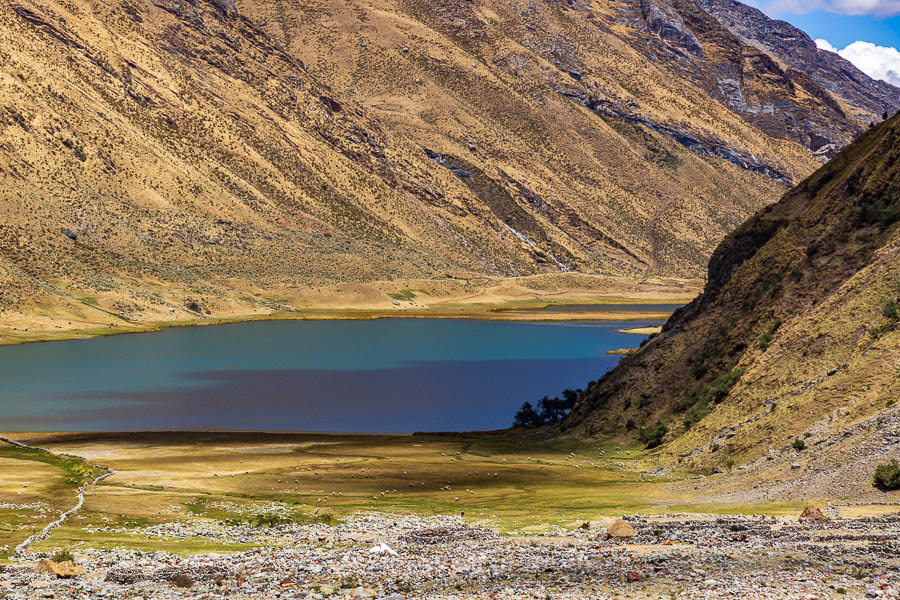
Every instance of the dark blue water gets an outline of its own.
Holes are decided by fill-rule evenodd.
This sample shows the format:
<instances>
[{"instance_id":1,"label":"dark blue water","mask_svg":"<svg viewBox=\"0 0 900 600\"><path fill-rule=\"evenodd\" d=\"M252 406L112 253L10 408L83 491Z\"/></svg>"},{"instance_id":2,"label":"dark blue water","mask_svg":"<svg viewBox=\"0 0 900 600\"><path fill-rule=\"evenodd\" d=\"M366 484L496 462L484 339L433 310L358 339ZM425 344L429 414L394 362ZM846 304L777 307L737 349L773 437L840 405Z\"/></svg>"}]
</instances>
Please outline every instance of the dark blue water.
<instances>
[{"instance_id":1,"label":"dark blue water","mask_svg":"<svg viewBox=\"0 0 900 600\"><path fill-rule=\"evenodd\" d=\"M197 429L395 432L492 429L508 427L520 404L595 380L621 359L605 351L637 345L641 337L614 332L616 328L643 326L650 322L562 323L525 323L461 320L387 319L367 321L279 321L171 329L156 333L5 347L0 347L0 431L193 430Z\"/></svg>"}]
</instances>

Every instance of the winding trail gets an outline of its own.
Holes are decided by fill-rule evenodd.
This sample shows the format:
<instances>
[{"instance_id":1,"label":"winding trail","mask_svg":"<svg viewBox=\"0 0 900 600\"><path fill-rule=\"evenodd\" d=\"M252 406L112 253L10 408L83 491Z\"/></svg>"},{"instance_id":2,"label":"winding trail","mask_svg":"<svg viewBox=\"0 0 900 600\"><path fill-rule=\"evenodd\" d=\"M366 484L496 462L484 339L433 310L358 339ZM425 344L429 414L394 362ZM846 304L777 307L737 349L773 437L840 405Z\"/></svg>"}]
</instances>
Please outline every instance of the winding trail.
<instances>
[{"instance_id":1,"label":"winding trail","mask_svg":"<svg viewBox=\"0 0 900 600\"><path fill-rule=\"evenodd\" d=\"M62 525L72 516L81 510L85 502L85 489L96 485L115 474L115 471L106 467L100 467L106 469L107 472L80 486L77 492L77 502L73 507L65 512L56 520L50 523L39 532L29 537L15 548L13 555L22 555L32 544L48 539L52 531ZM46 453L52 455L86 460L82 457L68 453L56 454L45 448L30 446L0 435L0 441L19 448Z\"/></svg>"}]
</instances>

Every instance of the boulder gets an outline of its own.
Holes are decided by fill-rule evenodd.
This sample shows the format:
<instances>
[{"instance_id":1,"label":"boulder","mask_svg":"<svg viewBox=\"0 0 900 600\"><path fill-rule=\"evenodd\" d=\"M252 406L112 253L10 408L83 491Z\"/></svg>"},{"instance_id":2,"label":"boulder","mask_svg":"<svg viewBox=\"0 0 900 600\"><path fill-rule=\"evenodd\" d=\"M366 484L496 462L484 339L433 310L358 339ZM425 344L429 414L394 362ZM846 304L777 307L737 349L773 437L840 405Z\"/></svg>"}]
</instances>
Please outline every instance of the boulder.
<instances>
[{"instance_id":1,"label":"boulder","mask_svg":"<svg viewBox=\"0 0 900 600\"><path fill-rule=\"evenodd\" d=\"M77 566L71 561L64 561L58 563L48 559L44 559L39 562L34 571L39 574L51 574L61 578L70 578L84 573L84 570Z\"/></svg>"},{"instance_id":2,"label":"boulder","mask_svg":"<svg viewBox=\"0 0 900 600\"><path fill-rule=\"evenodd\" d=\"M607 530L607 536L611 537L626 538L634 536L636 533L635 529L627 522L622 519L617 519Z\"/></svg>"},{"instance_id":3,"label":"boulder","mask_svg":"<svg viewBox=\"0 0 900 600\"><path fill-rule=\"evenodd\" d=\"M829 518L818 508L807 506L803 511L800 516L800 520L829 520Z\"/></svg>"}]
</instances>

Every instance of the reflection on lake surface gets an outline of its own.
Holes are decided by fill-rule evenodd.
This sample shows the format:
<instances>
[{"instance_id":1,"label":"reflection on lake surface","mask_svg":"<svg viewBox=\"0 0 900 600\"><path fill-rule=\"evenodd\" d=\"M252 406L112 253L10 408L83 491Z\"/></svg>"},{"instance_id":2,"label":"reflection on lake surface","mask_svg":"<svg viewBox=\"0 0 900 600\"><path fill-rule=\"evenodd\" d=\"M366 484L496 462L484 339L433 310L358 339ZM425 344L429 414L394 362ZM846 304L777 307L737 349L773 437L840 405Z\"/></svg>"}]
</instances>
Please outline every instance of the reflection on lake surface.
<instances>
[{"instance_id":1,"label":"reflection on lake surface","mask_svg":"<svg viewBox=\"0 0 900 600\"><path fill-rule=\"evenodd\" d=\"M399 432L507 428L521 403L581 386L599 377L620 360L605 351L637 345L640 337L614 332L617 328L656 324L642 321L590 323L530 323L440 319L386 319L366 321L279 321L168 329L158 333L14 346L0 348L0 430L56 431L194 429Z\"/></svg>"}]
</instances>

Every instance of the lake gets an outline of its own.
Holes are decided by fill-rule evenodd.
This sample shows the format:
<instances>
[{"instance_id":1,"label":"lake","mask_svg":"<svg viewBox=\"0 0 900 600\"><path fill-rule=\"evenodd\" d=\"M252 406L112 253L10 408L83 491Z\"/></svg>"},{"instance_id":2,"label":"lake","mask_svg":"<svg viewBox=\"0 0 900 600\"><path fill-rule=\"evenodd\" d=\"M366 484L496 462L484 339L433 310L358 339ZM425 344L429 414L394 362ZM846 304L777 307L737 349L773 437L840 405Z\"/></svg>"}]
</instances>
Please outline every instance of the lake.
<instances>
[{"instance_id":1,"label":"lake","mask_svg":"<svg viewBox=\"0 0 900 600\"><path fill-rule=\"evenodd\" d=\"M452 319L385 319L377 320L271 321L200 327L171 328L155 333L0 347L0 431L270 430L396 433L419 431L479 430L509 427L516 409L525 401L536 402L542 395L555 395L565 388L577 388L600 376L621 359L605 351L638 345L644 337L614 332L617 328L650 325L658 322L525 323Z\"/></svg>"}]
</instances>

